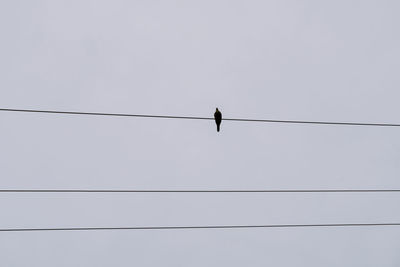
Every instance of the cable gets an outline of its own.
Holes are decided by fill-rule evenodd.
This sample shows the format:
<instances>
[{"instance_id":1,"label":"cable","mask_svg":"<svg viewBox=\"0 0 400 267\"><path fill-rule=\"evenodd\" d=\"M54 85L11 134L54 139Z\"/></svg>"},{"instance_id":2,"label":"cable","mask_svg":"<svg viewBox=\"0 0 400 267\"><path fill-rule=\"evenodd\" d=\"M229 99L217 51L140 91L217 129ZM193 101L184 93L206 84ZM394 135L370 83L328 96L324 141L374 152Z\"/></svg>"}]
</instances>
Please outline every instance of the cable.
<instances>
[{"instance_id":1,"label":"cable","mask_svg":"<svg viewBox=\"0 0 400 267\"><path fill-rule=\"evenodd\" d=\"M400 189L344 189L322 190L256 190L113 190L71 189L0 189L0 193L393 193L400 192Z\"/></svg>"},{"instance_id":2,"label":"cable","mask_svg":"<svg viewBox=\"0 0 400 267\"><path fill-rule=\"evenodd\" d=\"M133 114L115 113L108 113L86 112L66 111L44 110L17 109L10 109L0 108L0 111L13 112L39 113L58 114L81 115L103 116L126 117L133 117L150 118L173 119L205 120L214 120L214 118L208 117L182 116L156 115ZM334 125L353 126L370 126L393 127L400 127L400 124L388 123L371 123L349 122L340 122L318 121L289 120L283 120L261 119L251 119L229 118L224 118L221 120L230 121L252 122L275 123L304 124Z\"/></svg>"},{"instance_id":3,"label":"cable","mask_svg":"<svg viewBox=\"0 0 400 267\"><path fill-rule=\"evenodd\" d=\"M286 224L264 225L226 225L204 226L156 226L134 227L79 227L57 228L4 228L0 229L0 232L17 232L40 231L88 231L111 230L178 230L201 229L230 229L253 228L294 228L317 227L366 227L389 226L400 226L400 223L341 223L337 224Z\"/></svg>"}]
</instances>

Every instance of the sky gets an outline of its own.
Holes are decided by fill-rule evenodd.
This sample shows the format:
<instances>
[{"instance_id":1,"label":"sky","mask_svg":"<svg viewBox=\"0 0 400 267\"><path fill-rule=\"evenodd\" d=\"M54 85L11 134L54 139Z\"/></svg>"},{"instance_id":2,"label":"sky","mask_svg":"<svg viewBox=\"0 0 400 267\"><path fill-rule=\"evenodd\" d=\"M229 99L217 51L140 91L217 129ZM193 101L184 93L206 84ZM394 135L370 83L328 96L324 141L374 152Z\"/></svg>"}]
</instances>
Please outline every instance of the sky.
<instances>
[{"instance_id":1,"label":"sky","mask_svg":"<svg viewBox=\"0 0 400 267\"><path fill-rule=\"evenodd\" d=\"M399 123L400 69L399 0L340 0L332 1L298 0L263 1L251 0L156 1L98 0L5 0L0 2L0 108L10 108L211 117L218 106L224 117L262 119L348 121L379 123ZM146 119L1 112L0 117L0 189L193 189L400 189L400 128L276 124L224 121L218 134L213 121ZM400 265L400 227L365 227L359 228L224 229L157 231L19 232L0 232L0 255L2 266L97 266L306 266L396 267ZM400 222L399 193L329 194L44 194L1 193L0 198L0 228L90 227L271 224L365 223Z\"/></svg>"}]
</instances>

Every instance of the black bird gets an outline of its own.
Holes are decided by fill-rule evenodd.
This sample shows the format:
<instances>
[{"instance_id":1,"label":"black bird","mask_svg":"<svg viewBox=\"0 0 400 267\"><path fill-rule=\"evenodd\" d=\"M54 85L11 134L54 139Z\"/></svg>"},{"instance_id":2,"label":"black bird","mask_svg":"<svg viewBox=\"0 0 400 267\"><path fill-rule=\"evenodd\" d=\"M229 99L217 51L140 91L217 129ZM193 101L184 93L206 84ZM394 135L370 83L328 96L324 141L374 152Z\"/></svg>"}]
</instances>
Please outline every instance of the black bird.
<instances>
[{"instance_id":1,"label":"black bird","mask_svg":"<svg viewBox=\"0 0 400 267\"><path fill-rule=\"evenodd\" d=\"M222 119L222 115L220 111L219 111L217 107L216 110L214 114L215 121L217 125L217 132L221 131L220 130L220 126Z\"/></svg>"}]
</instances>

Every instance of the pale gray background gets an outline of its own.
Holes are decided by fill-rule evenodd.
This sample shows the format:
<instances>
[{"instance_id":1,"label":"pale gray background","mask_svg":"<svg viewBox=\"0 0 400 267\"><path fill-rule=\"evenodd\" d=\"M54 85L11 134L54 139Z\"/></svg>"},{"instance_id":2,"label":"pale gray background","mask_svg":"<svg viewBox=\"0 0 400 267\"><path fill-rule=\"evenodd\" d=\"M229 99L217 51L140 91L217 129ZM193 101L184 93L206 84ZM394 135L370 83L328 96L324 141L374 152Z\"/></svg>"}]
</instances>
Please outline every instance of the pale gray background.
<instances>
[{"instance_id":1,"label":"pale gray background","mask_svg":"<svg viewBox=\"0 0 400 267\"><path fill-rule=\"evenodd\" d=\"M400 1L358 1L346 0L324 1L311 0L241 1L206 0L198 1L0 0L0 107L199 116L211 116L218 105L226 117L377 122L400 123L399 91L400 43ZM217 134L213 121L196 121L5 113L0 113L0 189L336 189L399 188L400 128L315 126L223 122L221 133ZM400 227L378 227L373 228L275 229L207 230L0 233L0 266L23 266L321 266L400 267ZM400 222L398 194L41 194L0 194L0 228L37 227L133 226L244 224L337 223Z\"/></svg>"}]
</instances>

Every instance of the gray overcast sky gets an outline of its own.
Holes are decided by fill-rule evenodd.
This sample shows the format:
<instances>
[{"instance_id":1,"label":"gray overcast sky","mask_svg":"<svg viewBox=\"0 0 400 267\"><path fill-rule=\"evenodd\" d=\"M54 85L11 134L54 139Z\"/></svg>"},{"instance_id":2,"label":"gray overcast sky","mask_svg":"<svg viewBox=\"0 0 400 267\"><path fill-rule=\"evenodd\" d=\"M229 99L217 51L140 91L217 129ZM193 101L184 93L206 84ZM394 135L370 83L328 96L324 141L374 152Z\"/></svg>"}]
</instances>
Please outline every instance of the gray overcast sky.
<instances>
[{"instance_id":1,"label":"gray overcast sky","mask_svg":"<svg viewBox=\"0 0 400 267\"><path fill-rule=\"evenodd\" d=\"M0 6L0 107L200 116L211 116L218 105L226 117L377 122L399 123L400 1L359 0L314 1L310 0L242 1L204 0L200 1L2 0ZM0 188L39 189L303 189L400 188L400 129L394 128L262 124L238 122L223 122L222 131L217 135L213 121L197 121L94 117L59 115L0 113ZM400 267L400 227L395 227L369 228L279 229L69 232L0 233L0 257L2 266L200 266L305 266ZM131 226L310 223L399 222L400 194L43 194L0 194L0 228L36 227Z\"/></svg>"}]
</instances>

